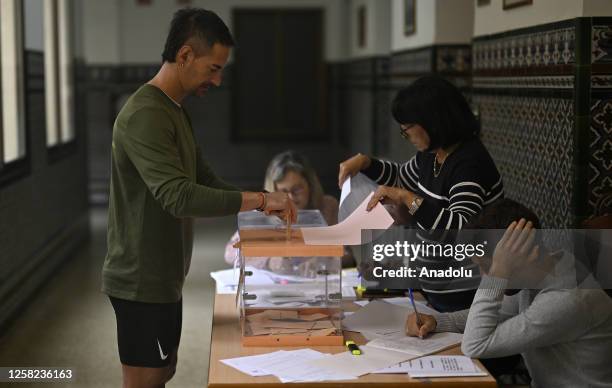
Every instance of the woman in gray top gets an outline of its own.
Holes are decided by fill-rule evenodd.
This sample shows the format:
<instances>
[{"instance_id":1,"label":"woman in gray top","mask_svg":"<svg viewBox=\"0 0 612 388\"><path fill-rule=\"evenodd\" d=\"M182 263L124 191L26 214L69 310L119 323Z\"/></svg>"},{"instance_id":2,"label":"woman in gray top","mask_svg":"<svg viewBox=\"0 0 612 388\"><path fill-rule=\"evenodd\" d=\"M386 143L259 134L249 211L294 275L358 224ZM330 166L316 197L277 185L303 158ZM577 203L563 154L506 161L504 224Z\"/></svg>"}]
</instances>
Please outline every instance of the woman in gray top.
<instances>
[{"instance_id":1,"label":"woman in gray top","mask_svg":"<svg viewBox=\"0 0 612 388\"><path fill-rule=\"evenodd\" d=\"M514 210L509 216L522 219L512 222L497 245L491 259L484 257L474 259L481 265L482 281L470 309L449 313L432 315L419 314L419 325L414 315L409 316L406 325L407 335L423 337L434 331L463 332L462 352L468 356L476 358L501 357L521 353L532 378L532 387L612 387L612 369L609 364L612 359L612 301L604 291L583 283L593 281L592 277L583 280L581 285L576 285L575 272L571 271L573 258L570 253L554 254L539 251L539 247L534 243L535 231L532 225L538 221L521 218L523 206L508 200L502 200L484 211L490 214L497 212L494 219L498 221L504 218L499 215L500 208ZM542 284L538 289L513 290L517 277L531 284ZM479 218L488 216L483 213Z\"/></svg>"}]
</instances>

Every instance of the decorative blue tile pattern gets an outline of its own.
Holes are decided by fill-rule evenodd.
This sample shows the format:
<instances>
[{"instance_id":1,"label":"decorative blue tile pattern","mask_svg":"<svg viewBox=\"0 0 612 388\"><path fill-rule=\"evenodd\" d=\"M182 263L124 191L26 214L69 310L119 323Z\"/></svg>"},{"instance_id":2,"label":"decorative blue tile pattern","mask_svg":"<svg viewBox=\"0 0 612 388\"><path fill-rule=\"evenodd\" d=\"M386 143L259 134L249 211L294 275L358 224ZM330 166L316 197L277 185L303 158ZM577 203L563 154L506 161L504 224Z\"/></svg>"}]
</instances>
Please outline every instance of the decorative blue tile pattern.
<instances>
[{"instance_id":1,"label":"decorative blue tile pattern","mask_svg":"<svg viewBox=\"0 0 612 388\"><path fill-rule=\"evenodd\" d=\"M476 40L473 45L473 70L492 69L500 69L542 67L558 65L566 65L575 63L575 29L573 25L562 28L533 32L527 32L515 34L508 33L494 39Z\"/></svg>"},{"instance_id":2,"label":"decorative blue tile pattern","mask_svg":"<svg viewBox=\"0 0 612 388\"><path fill-rule=\"evenodd\" d=\"M518 30L476 39L473 43L474 88L473 103L480 113L482 128L482 138L494 159L504 180L506 195L527 205L538 214L545 228L572 228L576 218L574 184L577 172L575 168L577 153L575 141L575 102L573 94L575 86L574 66L576 62L576 28L572 20L548 25Z\"/></svg>"},{"instance_id":3,"label":"decorative blue tile pattern","mask_svg":"<svg viewBox=\"0 0 612 388\"><path fill-rule=\"evenodd\" d=\"M480 108L481 121L483 129L482 139L495 161L504 181L506 195L528 206L538 214L544 227L553 228L571 227L573 222L572 193L574 153L573 128L573 99L518 96L475 93L473 103Z\"/></svg>"},{"instance_id":4,"label":"decorative blue tile pattern","mask_svg":"<svg viewBox=\"0 0 612 388\"><path fill-rule=\"evenodd\" d=\"M495 88L514 89L573 89L574 85L574 75L561 75L559 76L554 76L506 77L501 76L491 77L492 76L484 77L474 77L472 83L473 87L482 89L486 88L497 89Z\"/></svg>"},{"instance_id":5,"label":"decorative blue tile pattern","mask_svg":"<svg viewBox=\"0 0 612 388\"><path fill-rule=\"evenodd\" d=\"M588 200L590 208L595 209L601 198L608 194L612 193L612 98L610 99L594 99L591 108L590 144L589 147L592 152L590 153L588 178L589 184L589 196Z\"/></svg>"},{"instance_id":6,"label":"decorative blue tile pattern","mask_svg":"<svg viewBox=\"0 0 612 388\"><path fill-rule=\"evenodd\" d=\"M608 25L594 25L592 29L592 37L591 60L592 63L612 63L612 26Z\"/></svg>"}]
</instances>

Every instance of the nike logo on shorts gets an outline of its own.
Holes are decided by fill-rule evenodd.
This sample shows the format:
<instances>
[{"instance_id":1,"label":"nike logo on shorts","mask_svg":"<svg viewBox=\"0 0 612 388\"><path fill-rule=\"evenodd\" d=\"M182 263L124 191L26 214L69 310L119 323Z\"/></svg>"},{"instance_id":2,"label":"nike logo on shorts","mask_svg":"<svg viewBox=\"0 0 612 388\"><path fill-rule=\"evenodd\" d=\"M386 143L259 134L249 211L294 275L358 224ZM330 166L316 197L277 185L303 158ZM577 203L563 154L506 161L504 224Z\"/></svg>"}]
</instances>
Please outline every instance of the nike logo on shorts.
<instances>
[{"instance_id":1,"label":"nike logo on shorts","mask_svg":"<svg viewBox=\"0 0 612 388\"><path fill-rule=\"evenodd\" d=\"M160 355L160 357L163 361L164 360L168 357L168 354L166 354L164 355L163 351L160 344L159 339L157 339L158 346Z\"/></svg>"}]
</instances>

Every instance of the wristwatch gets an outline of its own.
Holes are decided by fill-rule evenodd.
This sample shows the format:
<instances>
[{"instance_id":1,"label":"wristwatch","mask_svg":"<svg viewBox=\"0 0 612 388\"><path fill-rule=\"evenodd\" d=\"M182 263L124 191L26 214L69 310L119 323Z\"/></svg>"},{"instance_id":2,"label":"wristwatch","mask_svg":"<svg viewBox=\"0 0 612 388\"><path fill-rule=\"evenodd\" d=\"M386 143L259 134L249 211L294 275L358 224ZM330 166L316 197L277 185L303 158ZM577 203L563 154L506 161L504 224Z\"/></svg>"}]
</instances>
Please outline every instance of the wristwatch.
<instances>
[{"instance_id":1,"label":"wristwatch","mask_svg":"<svg viewBox=\"0 0 612 388\"><path fill-rule=\"evenodd\" d=\"M419 208L423 200L421 197L415 196L408 209L408 210L411 215L414 215Z\"/></svg>"}]
</instances>

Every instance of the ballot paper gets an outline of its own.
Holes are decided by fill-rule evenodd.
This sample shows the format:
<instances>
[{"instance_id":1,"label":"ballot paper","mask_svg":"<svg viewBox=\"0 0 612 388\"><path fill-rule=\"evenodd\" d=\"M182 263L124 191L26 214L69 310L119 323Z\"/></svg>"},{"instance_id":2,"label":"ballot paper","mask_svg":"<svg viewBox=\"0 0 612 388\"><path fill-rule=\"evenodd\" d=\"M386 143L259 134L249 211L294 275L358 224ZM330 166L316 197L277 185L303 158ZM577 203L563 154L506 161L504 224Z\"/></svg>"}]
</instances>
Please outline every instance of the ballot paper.
<instances>
[{"instance_id":1,"label":"ballot paper","mask_svg":"<svg viewBox=\"0 0 612 388\"><path fill-rule=\"evenodd\" d=\"M342 207L344 201L350 193L351 183L351 177L349 176L344 182L341 189L341 193L339 202L339 206Z\"/></svg>"},{"instance_id":2,"label":"ballot paper","mask_svg":"<svg viewBox=\"0 0 612 388\"><path fill-rule=\"evenodd\" d=\"M350 316L343 319L342 324L344 329L352 331L372 333L375 337L378 335L403 334L406 320L412 310L405 307L393 305L379 300L374 300L366 305Z\"/></svg>"},{"instance_id":3,"label":"ballot paper","mask_svg":"<svg viewBox=\"0 0 612 388\"><path fill-rule=\"evenodd\" d=\"M327 373L337 373L342 375L357 376L361 376L383 368L391 366L415 357L405 353L374 348L368 345L359 346L362 354L358 356L353 355L347 351L328 357L313 360L303 363L307 367L312 367L317 368Z\"/></svg>"},{"instance_id":4,"label":"ballot paper","mask_svg":"<svg viewBox=\"0 0 612 388\"><path fill-rule=\"evenodd\" d=\"M376 206L369 212L366 209L368 203L373 195L371 192L354 211L345 219L336 225L324 227L310 227L301 229L304 241L308 245L362 245L371 241L362 241L362 230L386 230L393 224L394 220L385 208L380 204Z\"/></svg>"},{"instance_id":5,"label":"ballot paper","mask_svg":"<svg viewBox=\"0 0 612 388\"><path fill-rule=\"evenodd\" d=\"M246 265L245 271L249 271L253 274L247 278L248 284L250 289L257 289L258 286L264 286L268 289L270 285L277 285L284 286L283 290L294 290L301 285L314 284L317 278L280 274ZM235 269L229 269L212 272L210 275L216 282L216 290L217 294L235 294L238 288L240 272L238 267ZM328 276L328 280L334 280L339 279L337 275ZM274 291L276 292L280 291L280 288Z\"/></svg>"},{"instance_id":6,"label":"ballot paper","mask_svg":"<svg viewBox=\"0 0 612 388\"><path fill-rule=\"evenodd\" d=\"M342 294L343 298L348 299L352 299L356 298L355 288L361 284L361 279L357 268L348 268L342 270Z\"/></svg>"},{"instance_id":7,"label":"ballot paper","mask_svg":"<svg viewBox=\"0 0 612 388\"><path fill-rule=\"evenodd\" d=\"M458 333L442 332L444 333L434 333L422 339L421 338L408 336L402 333L391 337L382 338L378 338L368 342L368 346L385 350L400 352L416 357L420 357L441 351L461 343L463 335Z\"/></svg>"},{"instance_id":8,"label":"ballot paper","mask_svg":"<svg viewBox=\"0 0 612 388\"><path fill-rule=\"evenodd\" d=\"M436 377L458 377L481 376L487 376L487 373L482 371L469 357L452 355L441 355L439 356L428 356L406 361L390 367L378 370L372 373L379 374L407 373L413 378Z\"/></svg>"},{"instance_id":9,"label":"ballot paper","mask_svg":"<svg viewBox=\"0 0 612 388\"><path fill-rule=\"evenodd\" d=\"M239 281L240 272L238 268L232 269L234 268L212 272L210 273L211 277L216 281L217 294L234 294L236 293ZM268 285L275 284L275 279L271 276L269 271L265 271L252 267L248 266L244 269L253 273L249 278L249 285Z\"/></svg>"},{"instance_id":10,"label":"ballot paper","mask_svg":"<svg viewBox=\"0 0 612 388\"><path fill-rule=\"evenodd\" d=\"M338 219L339 223L343 221L356 210L363 201L365 199L374 191L378 188L377 184L362 173L358 173L353 177L348 177L343 184L341 192Z\"/></svg>"}]
</instances>

